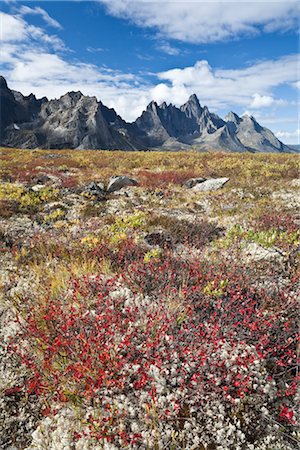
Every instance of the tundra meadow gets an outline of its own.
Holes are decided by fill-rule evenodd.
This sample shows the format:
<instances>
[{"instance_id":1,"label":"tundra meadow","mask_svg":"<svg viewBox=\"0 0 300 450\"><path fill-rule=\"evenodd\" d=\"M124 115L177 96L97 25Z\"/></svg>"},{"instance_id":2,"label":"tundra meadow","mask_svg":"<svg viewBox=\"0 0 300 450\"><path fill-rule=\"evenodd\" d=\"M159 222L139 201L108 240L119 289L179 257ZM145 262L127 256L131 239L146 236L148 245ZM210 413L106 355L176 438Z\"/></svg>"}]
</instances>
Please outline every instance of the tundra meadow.
<instances>
[{"instance_id":1,"label":"tundra meadow","mask_svg":"<svg viewBox=\"0 0 300 450\"><path fill-rule=\"evenodd\" d=\"M34 450L162 449L211 450L290 450L300 448L297 429L299 372L297 366L299 270L299 216L297 212L299 188L299 160L297 155L245 154L180 152L176 153L60 150L15 150L2 148L0 193L1 287L0 448ZM230 178L222 188L211 191L199 190L197 182L186 181L199 178ZM106 189L110 176L125 175L136 181L120 189Z\"/></svg>"}]
</instances>

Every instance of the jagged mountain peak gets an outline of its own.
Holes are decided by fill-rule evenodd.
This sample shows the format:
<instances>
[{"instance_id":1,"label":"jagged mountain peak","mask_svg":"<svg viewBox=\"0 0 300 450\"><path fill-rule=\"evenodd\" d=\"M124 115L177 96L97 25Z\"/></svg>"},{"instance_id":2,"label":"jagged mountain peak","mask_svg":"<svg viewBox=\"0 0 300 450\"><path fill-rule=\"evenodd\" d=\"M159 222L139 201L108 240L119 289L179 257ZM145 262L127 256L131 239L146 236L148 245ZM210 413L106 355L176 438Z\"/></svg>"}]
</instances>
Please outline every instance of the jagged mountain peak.
<instances>
[{"instance_id":1,"label":"jagged mountain peak","mask_svg":"<svg viewBox=\"0 0 300 450\"><path fill-rule=\"evenodd\" d=\"M256 120L253 115L247 113L243 113L245 114L242 114L242 119L254 121L256 121Z\"/></svg>"},{"instance_id":2,"label":"jagged mountain peak","mask_svg":"<svg viewBox=\"0 0 300 450\"><path fill-rule=\"evenodd\" d=\"M187 107L191 107L202 110L202 108L200 104L200 102L196 94L191 94L186 103L185 103L179 108L182 109L186 109Z\"/></svg>"},{"instance_id":3,"label":"jagged mountain peak","mask_svg":"<svg viewBox=\"0 0 300 450\"><path fill-rule=\"evenodd\" d=\"M3 89L8 90L8 87L6 79L4 77L0 75L0 89Z\"/></svg>"},{"instance_id":4,"label":"jagged mountain peak","mask_svg":"<svg viewBox=\"0 0 300 450\"><path fill-rule=\"evenodd\" d=\"M245 122L252 124L254 125L252 126L256 126L261 127L261 126L257 121L255 117L253 115L249 114L245 113L247 114L243 114L241 118L242 121Z\"/></svg>"},{"instance_id":5,"label":"jagged mountain peak","mask_svg":"<svg viewBox=\"0 0 300 450\"><path fill-rule=\"evenodd\" d=\"M180 107L180 109L188 118L192 120L197 124L201 120L202 112L203 114L203 109L200 104L200 103L196 94L192 94L189 98L187 102Z\"/></svg>"},{"instance_id":6,"label":"jagged mountain peak","mask_svg":"<svg viewBox=\"0 0 300 450\"><path fill-rule=\"evenodd\" d=\"M77 101L83 97L84 97L83 93L80 91L71 91L61 96L59 100L67 99L71 99L75 101ZM89 96L88 98L90 98Z\"/></svg>"},{"instance_id":7,"label":"jagged mountain peak","mask_svg":"<svg viewBox=\"0 0 300 450\"><path fill-rule=\"evenodd\" d=\"M157 102L153 100L154 101L152 101L147 105L147 109L148 111L150 110L155 111L153 110L157 110L158 106Z\"/></svg>"},{"instance_id":8,"label":"jagged mountain peak","mask_svg":"<svg viewBox=\"0 0 300 450\"><path fill-rule=\"evenodd\" d=\"M240 117L235 113L231 111L225 116L225 121L228 122L232 122L236 124L239 124L241 122L242 118Z\"/></svg>"},{"instance_id":9,"label":"jagged mountain peak","mask_svg":"<svg viewBox=\"0 0 300 450\"><path fill-rule=\"evenodd\" d=\"M191 94L189 98L187 103L192 103L200 106L200 103L198 98L196 94L194 93L192 94Z\"/></svg>"}]
</instances>

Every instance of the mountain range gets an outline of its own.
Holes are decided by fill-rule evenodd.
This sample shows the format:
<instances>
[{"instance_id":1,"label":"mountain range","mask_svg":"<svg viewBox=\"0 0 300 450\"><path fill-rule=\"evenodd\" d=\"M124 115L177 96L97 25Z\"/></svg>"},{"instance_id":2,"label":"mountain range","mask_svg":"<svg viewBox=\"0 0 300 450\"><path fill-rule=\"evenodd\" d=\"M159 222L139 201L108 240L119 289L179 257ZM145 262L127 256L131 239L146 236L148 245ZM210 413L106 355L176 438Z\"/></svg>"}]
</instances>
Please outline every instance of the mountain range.
<instances>
[{"instance_id":1,"label":"mountain range","mask_svg":"<svg viewBox=\"0 0 300 450\"><path fill-rule=\"evenodd\" d=\"M69 92L57 99L49 100L45 97L38 99L32 94L26 96L9 88L4 77L0 76L0 145L7 147L57 149L69 148L73 149L144 150L184 150L193 149L201 151L266 152L294 152L295 149L284 144L268 129L260 125L253 116L244 115L240 117L232 111L224 119L213 113L205 106L201 106L196 95L191 95L187 102L179 108L171 104L151 102L134 123L127 123L112 109L107 107L95 97L84 96L81 92Z\"/></svg>"}]
</instances>

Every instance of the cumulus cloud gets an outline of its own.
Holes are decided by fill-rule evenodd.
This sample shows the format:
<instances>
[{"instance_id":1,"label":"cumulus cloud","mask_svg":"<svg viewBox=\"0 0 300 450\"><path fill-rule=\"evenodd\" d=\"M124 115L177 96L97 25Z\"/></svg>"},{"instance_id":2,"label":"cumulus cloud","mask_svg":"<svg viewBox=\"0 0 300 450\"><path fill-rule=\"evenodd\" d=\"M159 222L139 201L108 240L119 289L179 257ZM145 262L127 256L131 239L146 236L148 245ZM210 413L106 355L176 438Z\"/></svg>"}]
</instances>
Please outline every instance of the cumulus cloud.
<instances>
[{"instance_id":1,"label":"cumulus cloud","mask_svg":"<svg viewBox=\"0 0 300 450\"><path fill-rule=\"evenodd\" d=\"M291 144L295 144L300 143L300 128L299 128L294 131L281 131L275 132L275 136L276 135L278 139L283 140L283 141Z\"/></svg>"},{"instance_id":2,"label":"cumulus cloud","mask_svg":"<svg viewBox=\"0 0 300 450\"><path fill-rule=\"evenodd\" d=\"M285 103L287 102L282 99L273 99L275 98L269 95L261 95L257 93L255 93L252 97L253 97L253 99L250 105L251 108L257 109L262 108L269 107L273 105L282 105L287 104Z\"/></svg>"},{"instance_id":3,"label":"cumulus cloud","mask_svg":"<svg viewBox=\"0 0 300 450\"><path fill-rule=\"evenodd\" d=\"M204 43L220 41L244 35L253 35L263 32L272 32L278 30L282 31L292 29L298 29L299 4L297 0L289 0L285 1L277 0L241 0L237 3L227 0L212 1L192 0L186 2L177 0L169 1L165 0L152 2L145 0L97 0L106 7L108 14L126 19L141 27L155 29L160 36L193 43Z\"/></svg>"},{"instance_id":4,"label":"cumulus cloud","mask_svg":"<svg viewBox=\"0 0 300 450\"><path fill-rule=\"evenodd\" d=\"M289 55L276 60L269 60L256 63L246 68L230 70L231 69L215 69L205 60L197 61L195 65L183 68L177 68L162 72L157 75L163 82L154 87L152 92L155 99L159 100L174 101L179 103L183 101L192 93L196 93L201 101L217 109L231 105L250 106L255 107L270 106L273 104L281 104L283 101L274 99L270 94L273 88L277 87L283 84L290 84L294 82L298 79L298 55Z\"/></svg>"}]
</instances>

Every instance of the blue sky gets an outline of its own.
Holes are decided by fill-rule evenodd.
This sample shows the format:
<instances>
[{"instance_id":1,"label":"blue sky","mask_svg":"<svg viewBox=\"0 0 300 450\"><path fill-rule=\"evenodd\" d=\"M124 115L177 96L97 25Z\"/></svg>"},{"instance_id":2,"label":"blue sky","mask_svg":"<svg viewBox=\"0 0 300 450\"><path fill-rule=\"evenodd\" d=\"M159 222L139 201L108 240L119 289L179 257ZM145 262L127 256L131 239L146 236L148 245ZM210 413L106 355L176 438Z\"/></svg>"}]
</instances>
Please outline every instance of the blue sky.
<instances>
[{"instance_id":1,"label":"blue sky","mask_svg":"<svg viewBox=\"0 0 300 450\"><path fill-rule=\"evenodd\" d=\"M70 90L80 90L87 95L94 95L106 105L114 108L125 120L133 121L152 99L180 105L193 93L197 94L201 103L223 116L231 109L239 114L248 113L254 115L261 124L270 128L286 143L299 143L298 109L299 105L299 5L297 1L248 1L230 2L226 0L208 2L192 0L188 2L170 1L151 2L142 0L100 0L96 2L83 1L46 1L38 2L2 1L0 23L0 72L6 77L10 87L27 95L32 92L39 97L56 98Z\"/></svg>"}]
</instances>

